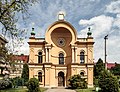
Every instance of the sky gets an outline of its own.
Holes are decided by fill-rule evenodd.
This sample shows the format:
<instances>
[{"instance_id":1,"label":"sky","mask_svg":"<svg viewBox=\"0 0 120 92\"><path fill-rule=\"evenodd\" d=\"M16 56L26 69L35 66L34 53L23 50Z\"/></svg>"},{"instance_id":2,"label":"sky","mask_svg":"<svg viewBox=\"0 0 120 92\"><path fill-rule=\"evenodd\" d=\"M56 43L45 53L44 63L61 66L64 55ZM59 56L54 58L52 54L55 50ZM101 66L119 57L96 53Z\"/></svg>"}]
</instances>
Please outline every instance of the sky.
<instances>
[{"instance_id":1,"label":"sky","mask_svg":"<svg viewBox=\"0 0 120 92\"><path fill-rule=\"evenodd\" d=\"M95 43L94 46L94 62L97 62L99 58L102 58L104 61L104 38L107 34L108 35L107 44L107 62L115 62L120 63L120 0L39 0L39 2L32 5L29 9L29 14L30 14L29 18L25 20L26 22L26 24L24 24L22 20L19 20L18 24L16 25L20 28L27 29L27 39L24 40L24 45L19 48L19 54L23 53L28 55L29 53L29 45L27 44L30 33L33 26L35 28L36 36L41 38L44 37L46 30L48 27L50 25L56 21L57 21L58 15L58 14L60 11L64 11L65 13L65 20L72 24L77 31L77 35L79 38L86 37L88 36L86 35L89 26L91 29L92 35L94 38Z\"/></svg>"}]
</instances>

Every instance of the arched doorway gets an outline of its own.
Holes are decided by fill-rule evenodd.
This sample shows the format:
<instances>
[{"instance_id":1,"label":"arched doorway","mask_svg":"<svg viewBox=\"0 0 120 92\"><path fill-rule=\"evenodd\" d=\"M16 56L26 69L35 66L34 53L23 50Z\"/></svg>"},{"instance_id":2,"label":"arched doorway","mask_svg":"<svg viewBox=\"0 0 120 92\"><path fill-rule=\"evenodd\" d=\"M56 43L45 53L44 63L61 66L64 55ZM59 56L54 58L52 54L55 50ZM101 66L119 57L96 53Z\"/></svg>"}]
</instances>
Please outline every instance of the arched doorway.
<instances>
[{"instance_id":1,"label":"arched doorway","mask_svg":"<svg viewBox=\"0 0 120 92\"><path fill-rule=\"evenodd\" d=\"M65 86L65 85L64 73L63 72L59 72L58 75L58 86Z\"/></svg>"}]
</instances>

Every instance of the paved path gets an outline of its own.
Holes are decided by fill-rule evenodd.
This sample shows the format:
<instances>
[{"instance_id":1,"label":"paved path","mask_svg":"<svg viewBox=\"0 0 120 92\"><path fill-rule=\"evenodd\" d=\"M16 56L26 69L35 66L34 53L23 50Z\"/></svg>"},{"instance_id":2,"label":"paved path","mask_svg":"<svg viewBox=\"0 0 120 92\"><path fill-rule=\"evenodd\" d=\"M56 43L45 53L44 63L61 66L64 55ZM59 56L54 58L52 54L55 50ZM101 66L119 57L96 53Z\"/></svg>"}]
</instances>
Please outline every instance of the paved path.
<instances>
[{"instance_id":1,"label":"paved path","mask_svg":"<svg viewBox=\"0 0 120 92\"><path fill-rule=\"evenodd\" d=\"M57 88L55 89L49 89L44 92L77 92L74 90L61 88Z\"/></svg>"}]
</instances>

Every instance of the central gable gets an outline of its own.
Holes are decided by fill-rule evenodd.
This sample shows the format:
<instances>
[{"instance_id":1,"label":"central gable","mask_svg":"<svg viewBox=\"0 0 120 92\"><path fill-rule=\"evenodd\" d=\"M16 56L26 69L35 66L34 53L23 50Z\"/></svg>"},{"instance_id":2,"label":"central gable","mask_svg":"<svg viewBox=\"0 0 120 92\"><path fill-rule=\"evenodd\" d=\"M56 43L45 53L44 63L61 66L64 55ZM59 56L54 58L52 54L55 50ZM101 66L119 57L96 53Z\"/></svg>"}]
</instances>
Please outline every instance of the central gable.
<instances>
[{"instance_id":1,"label":"central gable","mask_svg":"<svg viewBox=\"0 0 120 92\"><path fill-rule=\"evenodd\" d=\"M47 29L45 37L45 41L49 44L53 43L52 37L58 36L59 37L64 37L62 38L69 36L71 40L70 43L71 44L75 43L77 39L77 34L75 28L69 23L65 21L57 21L54 23Z\"/></svg>"}]
</instances>

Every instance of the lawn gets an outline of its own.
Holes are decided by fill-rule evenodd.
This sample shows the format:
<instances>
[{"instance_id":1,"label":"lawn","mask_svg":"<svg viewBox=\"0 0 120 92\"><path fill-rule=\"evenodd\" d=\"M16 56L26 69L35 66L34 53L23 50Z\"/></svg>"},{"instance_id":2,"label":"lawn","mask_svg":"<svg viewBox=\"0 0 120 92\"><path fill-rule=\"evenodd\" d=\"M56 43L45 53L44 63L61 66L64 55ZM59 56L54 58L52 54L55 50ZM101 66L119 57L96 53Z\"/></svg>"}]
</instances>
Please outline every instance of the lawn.
<instances>
[{"instance_id":1,"label":"lawn","mask_svg":"<svg viewBox=\"0 0 120 92\"><path fill-rule=\"evenodd\" d=\"M76 89L76 92L95 92L95 88L90 88L92 89ZM119 92L120 92L120 88L119 87Z\"/></svg>"},{"instance_id":2,"label":"lawn","mask_svg":"<svg viewBox=\"0 0 120 92\"><path fill-rule=\"evenodd\" d=\"M76 89L76 92L95 92L95 89L93 88L89 89Z\"/></svg>"},{"instance_id":3,"label":"lawn","mask_svg":"<svg viewBox=\"0 0 120 92\"><path fill-rule=\"evenodd\" d=\"M10 89L2 90L0 92L27 92L27 88L16 88L12 89L14 88Z\"/></svg>"},{"instance_id":4,"label":"lawn","mask_svg":"<svg viewBox=\"0 0 120 92\"><path fill-rule=\"evenodd\" d=\"M26 88L13 88L15 89L11 88L13 89L0 90L0 92L28 92L28 89ZM41 92L43 92L47 89L44 88L40 88Z\"/></svg>"}]
</instances>

